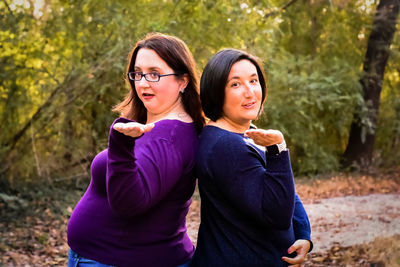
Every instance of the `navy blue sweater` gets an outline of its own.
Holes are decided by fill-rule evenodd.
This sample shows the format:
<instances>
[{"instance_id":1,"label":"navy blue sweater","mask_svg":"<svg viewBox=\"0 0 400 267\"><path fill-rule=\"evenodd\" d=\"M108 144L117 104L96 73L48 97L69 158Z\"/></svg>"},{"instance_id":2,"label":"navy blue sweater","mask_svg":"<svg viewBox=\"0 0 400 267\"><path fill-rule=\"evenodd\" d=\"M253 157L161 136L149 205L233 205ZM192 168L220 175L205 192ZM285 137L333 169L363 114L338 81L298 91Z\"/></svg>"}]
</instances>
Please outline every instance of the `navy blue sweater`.
<instances>
[{"instance_id":1,"label":"navy blue sweater","mask_svg":"<svg viewBox=\"0 0 400 267\"><path fill-rule=\"evenodd\" d=\"M287 266L286 262L282 261L281 257L287 254L288 248L298 239L310 239L310 226L307 215L301 202L295 191L293 176L288 151L284 151L278 155L269 155L245 141L243 135L234 133L212 126L206 126L202 132L197 156L196 169L201 199L201 219L196 250L190 266Z\"/></svg>"}]
</instances>

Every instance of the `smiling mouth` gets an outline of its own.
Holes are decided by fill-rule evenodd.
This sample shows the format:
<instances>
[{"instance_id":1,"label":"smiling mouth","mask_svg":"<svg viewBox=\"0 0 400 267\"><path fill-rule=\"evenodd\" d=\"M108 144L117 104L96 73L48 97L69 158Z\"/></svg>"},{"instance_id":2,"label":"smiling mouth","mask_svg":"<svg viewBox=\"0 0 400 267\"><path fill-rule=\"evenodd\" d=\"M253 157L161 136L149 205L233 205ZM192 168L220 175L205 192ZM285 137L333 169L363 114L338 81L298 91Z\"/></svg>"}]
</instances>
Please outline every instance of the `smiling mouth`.
<instances>
[{"instance_id":1,"label":"smiling mouth","mask_svg":"<svg viewBox=\"0 0 400 267\"><path fill-rule=\"evenodd\" d=\"M244 105L241 105L245 108L253 108L255 106L256 102L254 101L255 102L251 102Z\"/></svg>"}]
</instances>

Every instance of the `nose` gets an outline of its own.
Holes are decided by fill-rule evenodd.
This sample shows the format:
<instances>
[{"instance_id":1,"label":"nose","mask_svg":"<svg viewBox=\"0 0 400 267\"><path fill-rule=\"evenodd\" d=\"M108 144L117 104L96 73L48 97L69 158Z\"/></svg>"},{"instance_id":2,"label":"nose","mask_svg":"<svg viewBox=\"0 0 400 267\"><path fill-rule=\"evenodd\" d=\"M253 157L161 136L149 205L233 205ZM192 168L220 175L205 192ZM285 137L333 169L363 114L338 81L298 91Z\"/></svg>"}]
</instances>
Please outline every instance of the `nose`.
<instances>
[{"instance_id":1,"label":"nose","mask_svg":"<svg viewBox=\"0 0 400 267\"><path fill-rule=\"evenodd\" d=\"M144 78L146 77L141 77L143 78L139 81L136 81L138 85L138 86L143 87L148 87L149 85L148 81Z\"/></svg>"},{"instance_id":2,"label":"nose","mask_svg":"<svg viewBox=\"0 0 400 267\"><path fill-rule=\"evenodd\" d=\"M248 98L248 97L252 97L254 95L254 91L253 88L249 82L246 82L244 85L244 96Z\"/></svg>"}]
</instances>

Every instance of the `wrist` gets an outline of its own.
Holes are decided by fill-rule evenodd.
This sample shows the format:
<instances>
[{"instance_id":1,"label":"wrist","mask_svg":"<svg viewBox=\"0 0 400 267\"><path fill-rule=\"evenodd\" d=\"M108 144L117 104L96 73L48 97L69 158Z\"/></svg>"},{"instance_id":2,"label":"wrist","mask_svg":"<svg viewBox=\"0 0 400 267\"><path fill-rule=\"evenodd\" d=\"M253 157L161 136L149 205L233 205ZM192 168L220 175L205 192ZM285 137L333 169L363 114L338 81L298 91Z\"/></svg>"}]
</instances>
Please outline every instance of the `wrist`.
<instances>
[{"instance_id":1,"label":"wrist","mask_svg":"<svg viewBox=\"0 0 400 267\"><path fill-rule=\"evenodd\" d=\"M313 247L313 242L311 240L307 239L305 240L308 241L310 245L310 247L307 253L310 253L312 251Z\"/></svg>"},{"instance_id":2,"label":"wrist","mask_svg":"<svg viewBox=\"0 0 400 267\"><path fill-rule=\"evenodd\" d=\"M282 151L286 151L287 150L287 146L285 141L283 138L283 141L281 143L272 145L271 146L267 146L266 149L267 153L271 154L276 155L280 154Z\"/></svg>"}]
</instances>

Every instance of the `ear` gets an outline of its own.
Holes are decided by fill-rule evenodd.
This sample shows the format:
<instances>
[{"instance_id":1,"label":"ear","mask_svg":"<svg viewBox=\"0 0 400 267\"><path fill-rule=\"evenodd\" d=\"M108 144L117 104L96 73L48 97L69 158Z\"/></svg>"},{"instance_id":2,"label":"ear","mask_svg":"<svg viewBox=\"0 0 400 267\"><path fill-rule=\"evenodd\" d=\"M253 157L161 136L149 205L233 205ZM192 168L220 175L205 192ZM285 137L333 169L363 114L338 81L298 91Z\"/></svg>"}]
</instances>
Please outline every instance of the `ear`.
<instances>
[{"instance_id":1,"label":"ear","mask_svg":"<svg viewBox=\"0 0 400 267\"><path fill-rule=\"evenodd\" d=\"M185 74L181 76L180 79L180 90L178 91L183 91L187 86L189 82L189 78L188 74Z\"/></svg>"}]
</instances>

